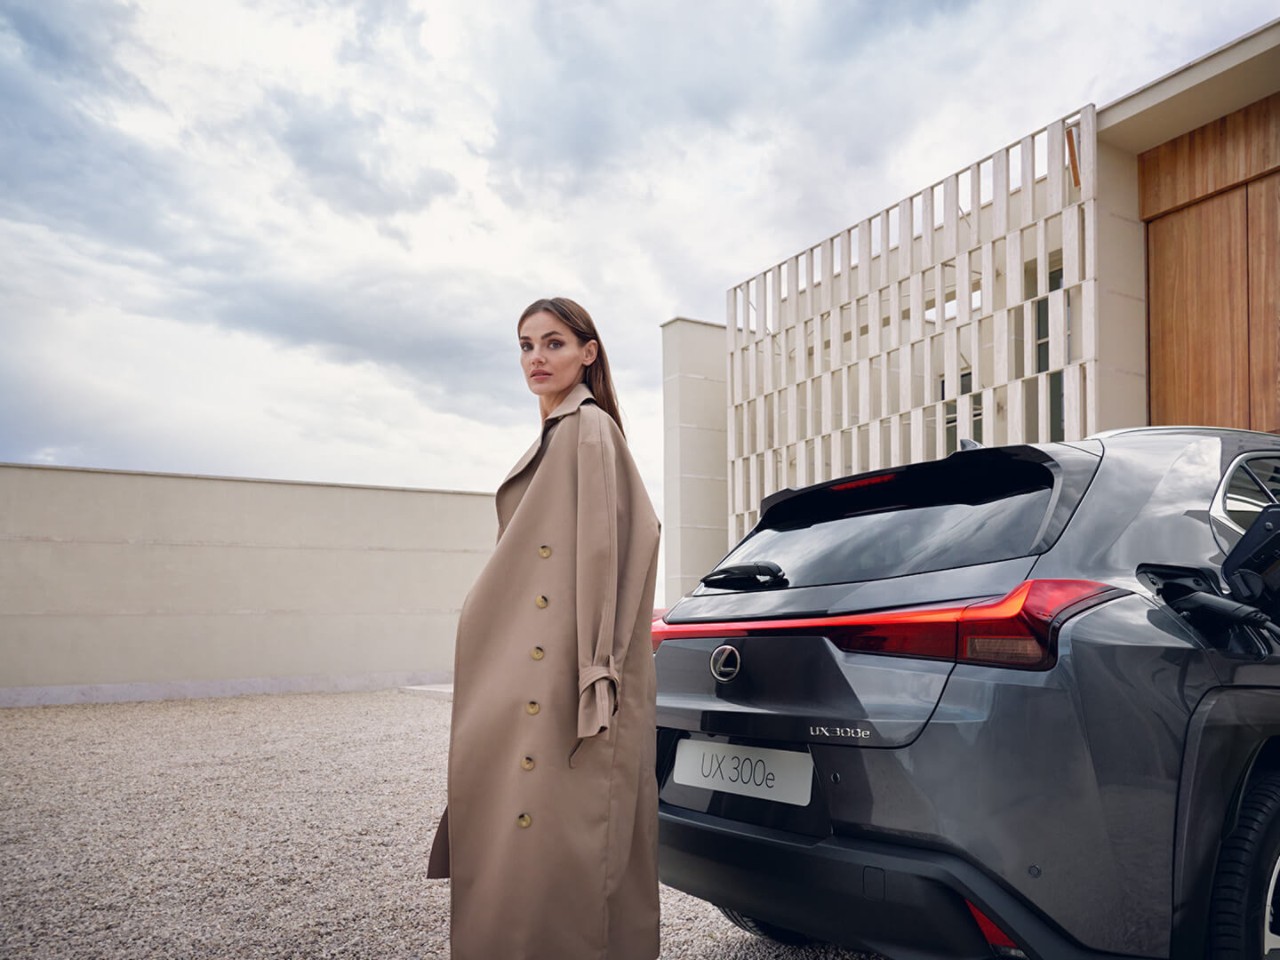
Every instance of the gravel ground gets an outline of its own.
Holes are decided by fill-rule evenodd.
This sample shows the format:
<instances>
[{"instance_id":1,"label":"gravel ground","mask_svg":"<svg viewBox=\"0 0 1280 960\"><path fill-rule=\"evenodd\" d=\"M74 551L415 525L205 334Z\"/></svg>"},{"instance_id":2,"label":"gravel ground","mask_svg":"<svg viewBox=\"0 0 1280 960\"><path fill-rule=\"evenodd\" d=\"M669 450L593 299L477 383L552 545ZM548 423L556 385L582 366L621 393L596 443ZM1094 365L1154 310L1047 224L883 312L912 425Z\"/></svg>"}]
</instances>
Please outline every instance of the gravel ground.
<instances>
[{"instance_id":1,"label":"gravel ground","mask_svg":"<svg viewBox=\"0 0 1280 960\"><path fill-rule=\"evenodd\" d=\"M448 956L448 883L424 878L433 828L444 805L449 703L394 691L374 693L277 696L0 710L0 958L125 960L135 958L443 958ZM863 956L828 947L786 948L742 934L706 903L663 887L662 958L856 960Z\"/></svg>"}]
</instances>

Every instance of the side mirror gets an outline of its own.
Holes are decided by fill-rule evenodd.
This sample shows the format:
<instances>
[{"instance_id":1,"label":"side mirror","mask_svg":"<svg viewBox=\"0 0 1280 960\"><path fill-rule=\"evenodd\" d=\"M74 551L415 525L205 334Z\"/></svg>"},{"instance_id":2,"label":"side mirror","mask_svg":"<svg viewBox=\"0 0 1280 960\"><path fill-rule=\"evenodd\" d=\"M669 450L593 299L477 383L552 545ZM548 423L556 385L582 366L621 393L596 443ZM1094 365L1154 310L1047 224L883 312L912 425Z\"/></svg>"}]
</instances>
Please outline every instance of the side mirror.
<instances>
[{"instance_id":1,"label":"side mirror","mask_svg":"<svg viewBox=\"0 0 1280 960\"><path fill-rule=\"evenodd\" d=\"M1264 508L1223 562L1223 576L1236 599L1255 606L1272 616L1280 612L1280 504L1271 504Z\"/></svg>"}]
</instances>

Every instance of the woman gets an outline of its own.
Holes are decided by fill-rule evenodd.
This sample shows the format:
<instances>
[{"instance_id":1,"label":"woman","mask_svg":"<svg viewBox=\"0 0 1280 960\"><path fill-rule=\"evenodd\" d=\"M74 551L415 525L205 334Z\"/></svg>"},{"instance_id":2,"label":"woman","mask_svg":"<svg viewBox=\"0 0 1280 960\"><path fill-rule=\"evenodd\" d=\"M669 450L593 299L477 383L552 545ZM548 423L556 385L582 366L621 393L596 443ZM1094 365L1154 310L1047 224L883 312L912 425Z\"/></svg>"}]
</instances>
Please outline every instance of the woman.
<instances>
[{"instance_id":1,"label":"woman","mask_svg":"<svg viewBox=\"0 0 1280 960\"><path fill-rule=\"evenodd\" d=\"M658 954L654 674L649 637L660 527L624 439L605 351L588 312L569 299L538 299L523 312L517 327L525 382L538 398L543 431L496 492L499 531L496 549L463 605L457 633L448 807L433 844L429 876L450 876L452 960L653 960Z\"/></svg>"}]
</instances>

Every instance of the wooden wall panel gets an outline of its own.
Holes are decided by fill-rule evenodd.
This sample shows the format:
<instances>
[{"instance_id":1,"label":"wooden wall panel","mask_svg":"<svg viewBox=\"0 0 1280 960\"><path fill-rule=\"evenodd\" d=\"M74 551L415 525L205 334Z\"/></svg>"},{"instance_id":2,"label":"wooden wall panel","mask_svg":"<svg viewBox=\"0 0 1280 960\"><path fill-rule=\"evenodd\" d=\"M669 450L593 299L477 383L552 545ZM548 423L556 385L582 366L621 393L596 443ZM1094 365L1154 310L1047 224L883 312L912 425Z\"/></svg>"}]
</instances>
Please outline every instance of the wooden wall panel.
<instances>
[{"instance_id":1,"label":"wooden wall panel","mask_svg":"<svg viewBox=\"0 0 1280 960\"><path fill-rule=\"evenodd\" d=\"M1280 172L1248 184L1249 346L1252 429L1280 433Z\"/></svg>"},{"instance_id":2,"label":"wooden wall panel","mask_svg":"<svg viewBox=\"0 0 1280 960\"><path fill-rule=\"evenodd\" d=\"M1144 220L1149 220L1214 194L1280 169L1280 92L1141 154L1139 160L1140 214Z\"/></svg>"},{"instance_id":3,"label":"wooden wall panel","mask_svg":"<svg viewBox=\"0 0 1280 960\"><path fill-rule=\"evenodd\" d=\"M1152 221L1148 226L1150 423L1154 425L1195 424L1246 427L1250 424L1250 387L1247 375L1249 350L1247 243L1247 189L1241 187Z\"/></svg>"}]
</instances>

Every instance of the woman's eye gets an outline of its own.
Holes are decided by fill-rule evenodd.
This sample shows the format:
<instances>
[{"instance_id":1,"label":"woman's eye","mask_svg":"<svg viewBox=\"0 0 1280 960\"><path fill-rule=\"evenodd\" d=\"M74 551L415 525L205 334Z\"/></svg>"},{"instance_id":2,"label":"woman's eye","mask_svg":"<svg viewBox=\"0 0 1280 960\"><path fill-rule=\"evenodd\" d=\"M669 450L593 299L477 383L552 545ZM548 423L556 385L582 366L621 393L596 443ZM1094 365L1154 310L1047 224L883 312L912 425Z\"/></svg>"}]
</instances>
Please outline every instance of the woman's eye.
<instances>
[{"instance_id":1,"label":"woman's eye","mask_svg":"<svg viewBox=\"0 0 1280 960\"><path fill-rule=\"evenodd\" d=\"M532 345L527 342L521 342L519 346L522 352L527 352L532 349Z\"/></svg>"},{"instance_id":2,"label":"woman's eye","mask_svg":"<svg viewBox=\"0 0 1280 960\"><path fill-rule=\"evenodd\" d=\"M548 347L552 349L558 349L563 346L563 342L554 340L548 342Z\"/></svg>"}]
</instances>

